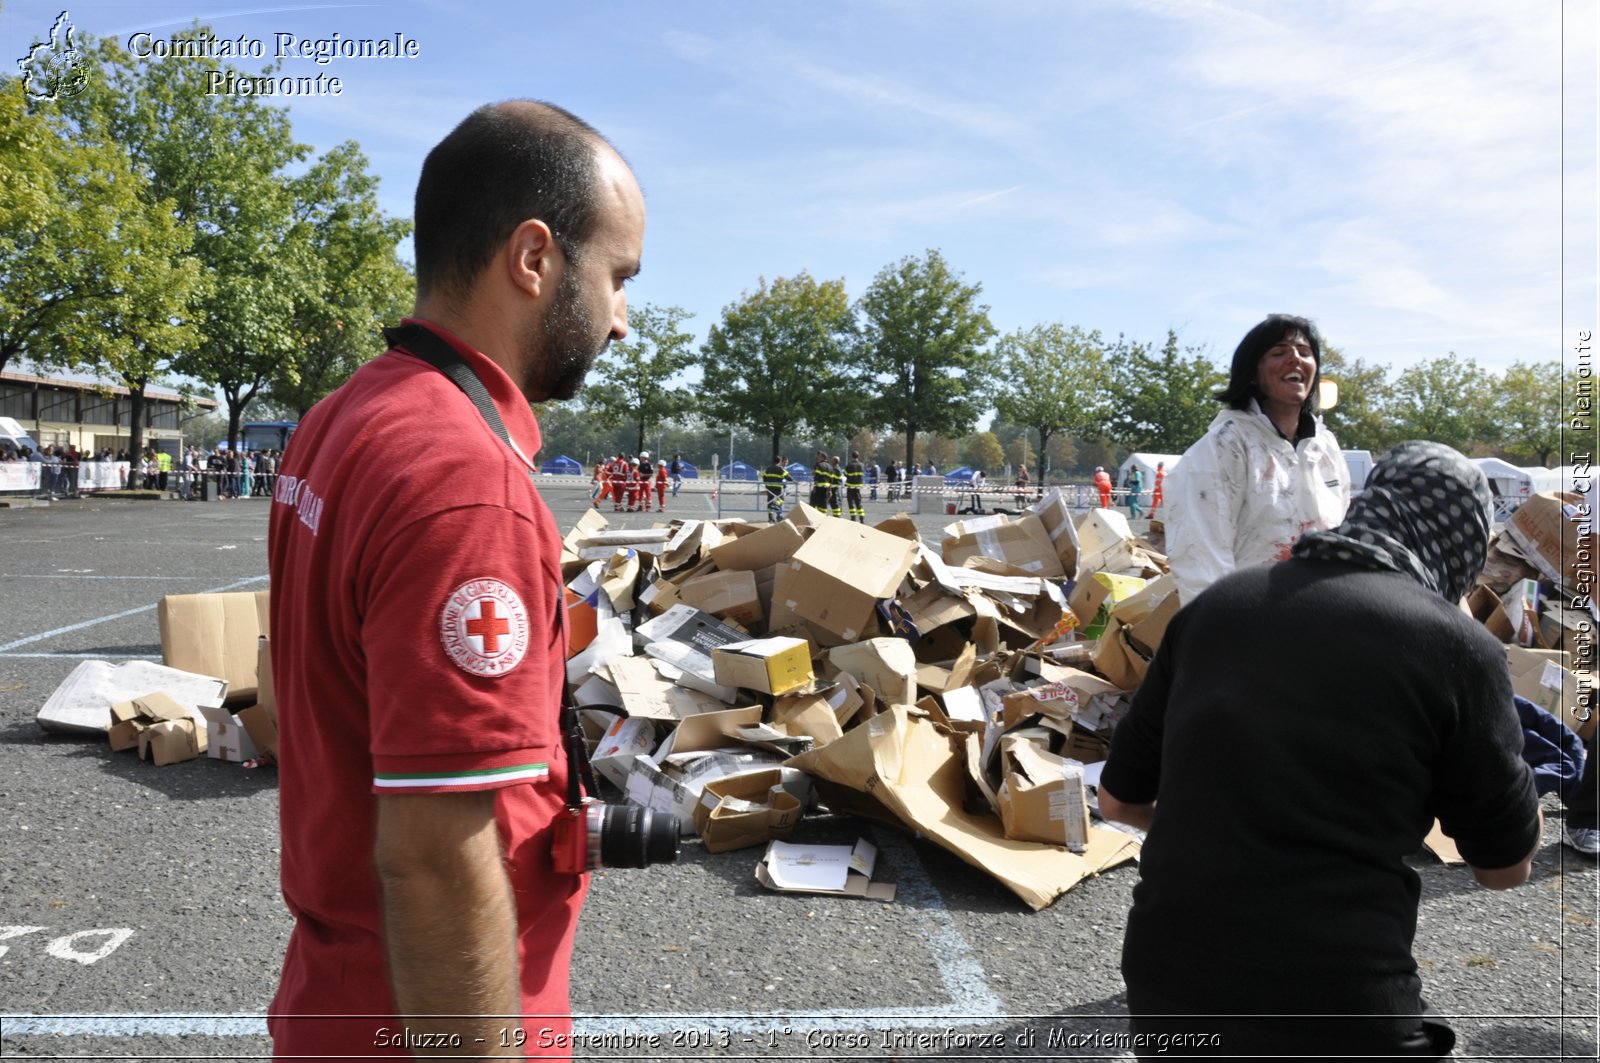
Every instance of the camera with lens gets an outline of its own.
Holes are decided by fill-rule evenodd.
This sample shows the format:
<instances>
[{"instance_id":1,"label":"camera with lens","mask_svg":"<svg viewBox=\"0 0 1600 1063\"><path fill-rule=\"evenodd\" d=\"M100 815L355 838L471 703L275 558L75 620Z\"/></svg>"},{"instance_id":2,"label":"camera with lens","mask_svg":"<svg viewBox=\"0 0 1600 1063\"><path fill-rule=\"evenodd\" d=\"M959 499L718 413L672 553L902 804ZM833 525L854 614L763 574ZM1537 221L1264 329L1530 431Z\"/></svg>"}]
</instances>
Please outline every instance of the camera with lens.
<instances>
[{"instance_id":1,"label":"camera with lens","mask_svg":"<svg viewBox=\"0 0 1600 1063\"><path fill-rule=\"evenodd\" d=\"M634 805L606 803L592 795L598 791L576 710L565 698L562 707L562 731L568 762L566 807L554 820L551 851L554 868L558 873L577 874L598 868L643 868L653 864L675 862L679 854L679 823L676 815Z\"/></svg>"},{"instance_id":2,"label":"camera with lens","mask_svg":"<svg viewBox=\"0 0 1600 1063\"><path fill-rule=\"evenodd\" d=\"M679 854L679 824L676 816L633 805L611 804L589 797L576 807L570 805L556 818L552 843L552 855L555 868L560 873L580 873L598 868L643 868L653 864L675 862Z\"/></svg>"}]
</instances>

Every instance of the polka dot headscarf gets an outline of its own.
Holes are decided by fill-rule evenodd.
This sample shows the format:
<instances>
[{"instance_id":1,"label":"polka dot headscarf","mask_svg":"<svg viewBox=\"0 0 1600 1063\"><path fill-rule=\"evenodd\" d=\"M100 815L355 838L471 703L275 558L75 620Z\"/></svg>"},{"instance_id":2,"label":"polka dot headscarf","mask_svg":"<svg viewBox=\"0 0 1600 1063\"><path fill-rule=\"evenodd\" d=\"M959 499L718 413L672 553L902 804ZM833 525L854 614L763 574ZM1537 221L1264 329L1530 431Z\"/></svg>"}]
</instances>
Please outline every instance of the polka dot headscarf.
<instances>
[{"instance_id":1,"label":"polka dot headscarf","mask_svg":"<svg viewBox=\"0 0 1600 1063\"><path fill-rule=\"evenodd\" d=\"M1405 573L1453 603L1466 593L1483 567L1490 537L1492 496L1485 474L1458 452L1442 444L1412 440L1398 445L1374 468L1364 489L1351 503L1343 523L1331 531L1309 533L1294 544L1294 557L1341 562Z\"/></svg>"}]
</instances>

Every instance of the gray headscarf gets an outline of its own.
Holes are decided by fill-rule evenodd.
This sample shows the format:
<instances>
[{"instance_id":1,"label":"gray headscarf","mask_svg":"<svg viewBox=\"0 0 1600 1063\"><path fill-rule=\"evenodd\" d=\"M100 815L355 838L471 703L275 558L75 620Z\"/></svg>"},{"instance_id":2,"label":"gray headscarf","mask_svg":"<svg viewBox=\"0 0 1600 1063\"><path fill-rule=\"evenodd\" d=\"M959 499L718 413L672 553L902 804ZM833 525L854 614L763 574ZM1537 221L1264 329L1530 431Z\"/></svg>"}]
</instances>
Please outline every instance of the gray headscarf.
<instances>
[{"instance_id":1,"label":"gray headscarf","mask_svg":"<svg viewBox=\"0 0 1600 1063\"><path fill-rule=\"evenodd\" d=\"M1343 522L1336 529L1304 535L1293 547L1293 557L1341 562L1405 573L1453 603L1469 589L1483 567L1489 544L1493 499L1487 479L1480 469L1452 448L1428 441L1407 441L1396 446L1373 470L1362 492L1352 501Z\"/></svg>"}]
</instances>

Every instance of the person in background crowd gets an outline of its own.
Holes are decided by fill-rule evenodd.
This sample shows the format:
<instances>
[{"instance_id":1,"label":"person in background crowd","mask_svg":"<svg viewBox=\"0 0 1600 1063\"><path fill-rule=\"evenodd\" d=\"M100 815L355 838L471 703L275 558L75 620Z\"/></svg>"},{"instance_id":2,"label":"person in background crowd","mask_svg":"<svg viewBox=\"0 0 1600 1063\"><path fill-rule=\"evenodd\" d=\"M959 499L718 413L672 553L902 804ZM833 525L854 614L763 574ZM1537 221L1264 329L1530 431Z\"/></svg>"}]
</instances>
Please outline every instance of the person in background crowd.
<instances>
[{"instance_id":1,"label":"person in background crowd","mask_svg":"<svg viewBox=\"0 0 1600 1063\"><path fill-rule=\"evenodd\" d=\"M206 464L206 477L215 489L215 495L218 500L227 497L226 453L220 446L208 454Z\"/></svg>"},{"instance_id":2,"label":"person in background crowd","mask_svg":"<svg viewBox=\"0 0 1600 1063\"><path fill-rule=\"evenodd\" d=\"M252 452L247 451L240 453L240 482L239 495L247 499L252 496L254 485L254 457Z\"/></svg>"},{"instance_id":3,"label":"person in background crowd","mask_svg":"<svg viewBox=\"0 0 1600 1063\"><path fill-rule=\"evenodd\" d=\"M79 498L79 492L80 456L73 443L68 443L62 456L62 492L66 498Z\"/></svg>"},{"instance_id":4,"label":"person in background crowd","mask_svg":"<svg viewBox=\"0 0 1600 1063\"><path fill-rule=\"evenodd\" d=\"M1165 471L1164 462L1158 462L1154 476L1151 508L1152 516L1160 511L1164 500L1164 485Z\"/></svg>"},{"instance_id":5,"label":"person in background crowd","mask_svg":"<svg viewBox=\"0 0 1600 1063\"><path fill-rule=\"evenodd\" d=\"M156 479L158 490L165 491L169 490L170 475L172 467L172 456L163 449L157 449L154 455L157 465L157 475Z\"/></svg>"},{"instance_id":6,"label":"person in background crowd","mask_svg":"<svg viewBox=\"0 0 1600 1063\"><path fill-rule=\"evenodd\" d=\"M785 492L785 486L791 479L784 457L775 453L771 464L762 471L761 478L766 495L766 508L769 523L777 523L781 518Z\"/></svg>"},{"instance_id":7,"label":"person in background crowd","mask_svg":"<svg viewBox=\"0 0 1600 1063\"><path fill-rule=\"evenodd\" d=\"M970 511L976 514L981 514L985 512L983 494L987 482L982 470L974 470L970 481L971 497Z\"/></svg>"},{"instance_id":8,"label":"person in background crowd","mask_svg":"<svg viewBox=\"0 0 1600 1063\"><path fill-rule=\"evenodd\" d=\"M657 512L664 512L664 505L669 486L670 474L668 460L664 459L658 459L655 472L656 506Z\"/></svg>"},{"instance_id":9,"label":"person in background crowd","mask_svg":"<svg viewBox=\"0 0 1600 1063\"><path fill-rule=\"evenodd\" d=\"M831 479L831 472L826 453L818 449L815 453L812 471L812 484L809 496L809 505L826 513L828 501L828 486Z\"/></svg>"},{"instance_id":10,"label":"person in background crowd","mask_svg":"<svg viewBox=\"0 0 1600 1063\"><path fill-rule=\"evenodd\" d=\"M1226 1057L1446 1057L1455 1036L1426 1006L1412 953L1420 880L1408 863L1436 817L1484 887L1503 890L1526 882L1539 844L1542 820L1501 645L1457 605L1485 563L1493 501L1484 473L1458 453L1434 442L1407 442L1381 461L1340 525L1300 537L1283 563L1241 568L1186 602L1174 617L1114 739L1098 792L1102 815L1147 830L1121 962L1134 1034L1212 1033Z\"/></svg>"},{"instance_id":11,"label":"person in background crowd","mask_svg":"<svg viewBox=\"0 0 1600 1063\"><path fill-rule=\"evenodd\" d=\"M877 501L881 471L880 466L875 462L866 467L866 480L869 487L869 493L868 500Z\"/></svg>"},{"instance_id":12,"label":"person in background crowd","mask_svg":"<svg viewBox=\"0 0 1600 1063\"><path fill-rule=\"evenodd\" d=\"M1322 342L1312 322L1302 317L1274 313L1251 329L1235 349L1227 387L1213 396L1227 407L1216 416L1206 434L1187 450L1167 479L1166 546L1181 602L1189 602L1213 581L1238 568L1286 558L1294 542L1305 532L1330 529L1342 520L1351 495L1348 473L1338 442L1316 414Z\"/></svg>"},{"instance_id":13,"label":"person in background crowd","mask_svg":"<svg viewBox=\"0 0 1600 1063\"><path fill-rule=\"evenodd\" d=\"M612 500L614 512L621 508L621 496L617 492L620 473L618 466L620 454L604 458L601 468L600 481L600 491L597 502L597 508L605 503L608 498Z\"/></svg>"},{"instance_id":14,"label":"person in background crowd","mask_svg":"<svg viewBox=\"0 0 1600 1063\"><path fill-rule=\"evenodd\" d=\"M1018 507L1023 507L1026 503L1030 477L1028 470L1025 464L1019 464L1015 480L1015 502Z\"/></svg>"},{"instance_id":15,"label":"person in background crowd","mask_svg":"<svg viewBox=\"0 0 1600 1063\"><path fill-rule=\"evenodd\" d=\"M627 165L593 128L551 104L514 101L478 109L432 150L423 164L413 212L417 299L414 315L390 333L392 346L306 415L280 470L302 487L270 510L271 637L280 727L279 799L283 895L296 919L268 1022L278 1058L431 1055L422 1037L472 1056L571 1055L569 973L578 913L589 875L556 872L551 847L570 772L562 743L566 645L559 532L535 485L541 431L530 404L572 398L606 345L627 335L626 282L639 271L645 217L642 192ZM479 379L509 439L500 438L464 391L419 355L453 356ZM444 437L450 447L414 447L415 439Z\"/></svg>"},{"instance_id":16,"label":"person in background crowd","mask_svg":"<svg viewBox=\"0 0 1600 1063\"><path fill-rule=\"evenodd\" d=\"M681 452L674 454L669 467L672 497L677 497L682 485L683 462Z\"/></svg>"},{"instance_id":17,"label":"person in background crowd","mask_svg":"<svg viewBox=\"0 0 1600 1063\"><path fill-rule=\"evenodd\" d=\"M891 503L898 501L900 488L901 471L897 459L892 459L890 464L885 473L886 485L886 500Z\"/></svg>"},{"instance_id":18,"label":"person in background crowd","mask_svg":"<svg viewBox=\"0 0 1600 1063\"><path fill-rule=\"evenodd\" d=\"M1096 466L1092 480L1093 485L1098 492L1100 503L1100 508L1105 509L1111 508L1112 502L1112 492L1113 484L1110 476L1102 466Z\"/></svg>"},{"instance_id":19,"label":"person in background crowd","mask_svg":"<svg viewBox=\"0 0 1600 1063\"><path fill-rule=\"evenodd\" d=\"M1130 466L1125 483L1128 493L1128 500L1129 518L1134 519L1139 519L1143 516L1141 498L1143 487L1143 474L1138 465Z\"/></svg>"},{"instance_id":20,"label":"person in background crowd","mask_svg":"<svg viewBox=\"0 0 1600 1063\"><path fill-rule=\"evenodd\" d=\"M846 493L845 502L850 520L865 524L865 513L862 498L862 489L864 485L865 469L858 451L853 451L849 462L843 470Z\"/></svg>"}]
</instances>

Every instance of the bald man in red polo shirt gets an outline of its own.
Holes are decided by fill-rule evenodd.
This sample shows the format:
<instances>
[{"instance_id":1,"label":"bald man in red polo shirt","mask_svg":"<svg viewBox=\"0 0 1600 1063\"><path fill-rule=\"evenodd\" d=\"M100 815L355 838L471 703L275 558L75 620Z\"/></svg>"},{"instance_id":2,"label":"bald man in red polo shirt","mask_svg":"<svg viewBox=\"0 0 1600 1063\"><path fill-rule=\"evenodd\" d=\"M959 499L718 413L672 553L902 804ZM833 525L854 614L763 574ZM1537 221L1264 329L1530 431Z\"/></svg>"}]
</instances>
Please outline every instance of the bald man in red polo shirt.
<instances>
[{"instance_id":1,"label":"bald man in red polo shirt","mask_svg":"<svg viewBox=\"0 0 1600 1063\"><path fill-rule=\"evenodd\" d=\"M624 282L639 270L645 207L636 179L615 150L593 129L558 107L520 101L478 109L437 146L425 161L416 198L417 301L409 332L306 416L284 458L270 517L271 646L279 707L283 891L296 921L268 1022L279 1057L406 1056L413 1053L521 1056L515 1031L557 1047L570 1031L568 960L586 877L556 873L550 857L551 822L563 809L567 772L558 719L566 668L559 535L530 478L541 437L528 403L572 397L605 345L627 334ZM462 388L417 355L442 340L481 381L510 439L499 437ZM420 444L445 432L462 443L446 451Z\"/></svg>"}]
</instances>

